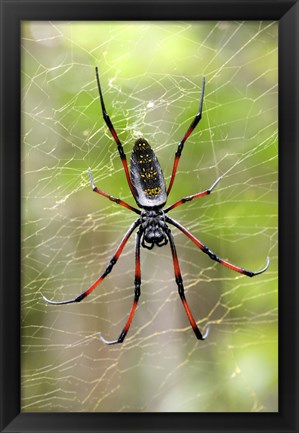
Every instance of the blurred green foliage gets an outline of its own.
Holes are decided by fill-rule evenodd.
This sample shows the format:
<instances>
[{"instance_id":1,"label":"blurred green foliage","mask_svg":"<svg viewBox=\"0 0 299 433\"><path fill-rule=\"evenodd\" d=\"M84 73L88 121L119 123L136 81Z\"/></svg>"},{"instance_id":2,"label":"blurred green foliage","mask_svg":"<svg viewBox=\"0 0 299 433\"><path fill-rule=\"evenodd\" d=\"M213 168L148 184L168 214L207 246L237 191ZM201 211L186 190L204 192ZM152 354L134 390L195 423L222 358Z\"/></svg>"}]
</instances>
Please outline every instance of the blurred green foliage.
<instances>
[{"instance_id":1,"label":"blurred green foliage","mask_svg":"<svg viewBox=\"0 0 299 433\"><path fill-rule=\"evenodd\" d=\"M22 374L22 411L147 411L238 412L278 411L277 343L277 187L278 27L276 22L208 22L114 22L65 23L61 22L24 22L22 26ZM176 147L197 111L203 75L207 78L203 118L185 146L169 202L208 188L219 175L225 174L212 195L174 209L172 216L183 224L219 255L248 269L256 270L264 266L267 255L272 263L265 274L249 279L212 262L188 240L174 230L188 301L200 328L211 324L210 338L203 343L195 339L177 294L169 248L155 249L149 253L142 250L142 296L131 328L124 345L106 347L96 338L99 331L109 338L117 337L125 321L133 299L134 258L133 241L129 243L112 273L87 300L77 305L51 306L43 304L42 294L52 299L67 299L86 289L105 267L135 215L92 193L87 174L90 166L98 187L135 205L126 182L115 144L101 116L94 69L99 67L106 106L129 159L134 140L141 135L148 139L160 161L166 180L170 177Z\"/></svg>"}]
</instances>

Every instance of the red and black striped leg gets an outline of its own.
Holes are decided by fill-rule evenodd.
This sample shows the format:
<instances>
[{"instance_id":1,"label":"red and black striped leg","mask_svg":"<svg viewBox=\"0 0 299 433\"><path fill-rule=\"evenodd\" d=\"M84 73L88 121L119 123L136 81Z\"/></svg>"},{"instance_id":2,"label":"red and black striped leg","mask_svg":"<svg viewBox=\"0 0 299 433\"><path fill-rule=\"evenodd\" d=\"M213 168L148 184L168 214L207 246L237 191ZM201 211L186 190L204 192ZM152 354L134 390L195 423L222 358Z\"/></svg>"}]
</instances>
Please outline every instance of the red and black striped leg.
<instances>
[{"instance_id":1,"label":"red and black striped leg","mask_svg":"<svg viewBox=\"0 0 299 433\"><path fill-rule=\"evenodd\" d=\"M101 275L90 287L81 294L74 298L68 300L62 301L52 301L43 296L43 298L46 302L50 304L57 305L73 303L82 301L86 297L96 288L111 271L113 267L116 263L120 256L129 238L133 232L140 224L140 220L138 218L131 226L124 236L115 253L104 272Z\"/></svg>"},{"instance_id":2,"label":"red and black striped leg","mask_svg":"<svg viewBox=\"0 0 299 433\"><path fill-rule=\"evenodd\" d=\"M184 144L201 119L202 115L202 111L204 95L205 85L205 77L203 77L202 82L202 91L201 96L198 113L196 115L178 146L177 152L176 152L173 166L171 178L167 191L167 196L170 193L175 177L179 161L184 145Z\"/></svg>"},{"instance_id":3,"label":"red and black striped leg","mask_svg":"<svg viewBox=\"0 0 299 433\"><path fill-rule=\"evenodd\" d=\"M189 321L196 336L200 340L204 340L207 336L209 331L208 327L204 335L200 331L191 312L186 299L184 291L183 280L181 274L175 245L173 236L170 230L168 230L167 235L169 239L173 260L174 270L176 283L178 287L178 292L180 296L183 305L187 314Z\"/></svg>"},{"instance_id":4,"label":"red and black striped leg","mask_svg":"<svg viewBox=\"0 0 299 433\"><path fill-rule=\"evenodd\" d=\"M184 197L165 209L164 212L165 213L166 213L175 208L185 203L194 199L199 198L204 196L209 195L219 182L222 178L222 176L220 176L213 184L209 189L204 191L190 196Z\"/></svg>"},{"instance_id":5,"label":"red and black striped leg","mask_svg":"<svg viewBox=\"0 0 299 433\"><path fill-rule=\"evenodd\" d=\"M170 223L176 227L189 238L193 242L206 254L213 260L237 272L245 275L251 277L261 274L267 270L269 266L270 260L267 256L267 261L264 268L256 272L250 271L237 266L230 263L224 260L219 257L214 253L206 246L202 243L185 228L180 224L176 221L169 217L166 217L166 222Z\"/></svg>"},{"instance_id":6,"label":"red and black striped leg","mask_svg":"<svg viewBox=\"0 0 299 433\"><path fill-rule=\"evenodd\" d=\"M140 295L141 280L140 257L140 246L141 230L139 229L136 235L135 256L135 282L134 280L135 288L134 301L132 307L125 325L119 336L116 340L106 340L101 334L100 336L101 340L105 343L109 345L120 343L122 343L124 340L130 327L138 302Z\"/></svg>"},{"instance_id":7,"label":"red and black striped leg","mask_svg":"<svg viewBox=\"0 0 299 433\"><path fill-rule=\"evenodd\" d=\"M120 205L140 215L141 213L141 211L135 208L122 200L118 198L116 198L108 194L101 190L100 190L95 186L91 171L89 168L88 171L87 169L89 175L91 186L94 192L98 193L98 194L107 198L111 201Z\"/></svg>"},{"instance_id":8,"label":"red and black striped leg","mask_svg":"<svg viewBox=\"0 0 299 433\"><path fill-rule=\"evenodd\" d=\"M129 171L126 156L122 145L114 128L114 127L106 110L102 93L99 76L98 68L97 67L95 68L96 72L96 77L97 81L100 100L102 111L103 116L104 120L110 131L117 145L119 153L123 166L130 189L134 196L134 192L133 187L129 173Z\"/></svg>"}]
</instances>

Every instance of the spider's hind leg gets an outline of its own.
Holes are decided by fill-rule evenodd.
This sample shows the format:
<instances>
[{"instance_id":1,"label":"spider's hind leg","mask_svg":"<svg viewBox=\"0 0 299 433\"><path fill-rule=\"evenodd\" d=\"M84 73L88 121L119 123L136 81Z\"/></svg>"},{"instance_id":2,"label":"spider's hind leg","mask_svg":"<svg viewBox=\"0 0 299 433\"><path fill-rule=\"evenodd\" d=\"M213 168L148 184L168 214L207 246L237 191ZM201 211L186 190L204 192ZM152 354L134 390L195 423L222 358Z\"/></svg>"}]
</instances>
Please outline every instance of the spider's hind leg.
<instances>
[{"instance_id":1,"label":"spider's hind leg","mask_svg":"<svg viewBox=\"0 0 299 433\"><path fill-rule=\"evenodd\" d=\"M205 77L203 77L202 82L202 91L199 106L198 111L186 132L183 138L179 144L176 152L175 155L172 172L170 182L167 190L167 194L168 196L170 192L175 178L178 165L184 145L184 144L193 131L196 127L202 117L202 112L204 95L205 87Z\"/></svg>"},{"instance_id":2,"label":"spider's hind leg","mask_svg":"<svg viewBox=\"0 0 299 433\"><path fill-rule=\"evenodd\" d=\"M106 110L104 100L100 83L99 72L97 66L95 69L99 95L101 107L103 118L117 146L119 153L123 166L127 180L128 184L133 195L134 195L134 189L131 180L128 167L126 156L121 142L116 132L112 122Z\"/></svg>"},{"instance_id":3,"label":"spider's hind leg","mask_svg":"<svg viewBox=\"0 0 299 433\"><path fill-rule=\"evenodd\" d=\"M142 213L137 209L120 199L112 196L99 189L95 186L94 180L90 169L87 170L89 176L92 189L92 190L100 195L105 197L109 199L109 200L126 208L138 214Z\"/></svg>"}]
</instances>

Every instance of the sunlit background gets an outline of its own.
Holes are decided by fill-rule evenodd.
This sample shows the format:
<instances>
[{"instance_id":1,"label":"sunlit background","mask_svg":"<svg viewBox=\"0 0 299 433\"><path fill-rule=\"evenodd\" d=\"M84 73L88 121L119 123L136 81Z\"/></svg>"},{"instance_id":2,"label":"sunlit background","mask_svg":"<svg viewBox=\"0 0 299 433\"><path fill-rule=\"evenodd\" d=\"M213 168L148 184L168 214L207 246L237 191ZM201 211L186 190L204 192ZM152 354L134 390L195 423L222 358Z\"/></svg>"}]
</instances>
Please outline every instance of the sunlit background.
<instances>
[{"instance_id":1,"label":"sunlit background","mask_svg":"<svg viewBox=\"0 0 299 433\"><path fill-rule=\"evenodd\" d=\"M22 22L22 253L22 411L209 412L272 412L278 410L277 339L277 141L278 67L277 22L210 22L98 22L78 23L56 22ZM99 188L134 205L115 144L102 118L95 76L95 66L99 67L106 106L129 159L135 139L143 135L155 150L168 182L177 146L198 109L203 75L206 79L203 118L185 146L168 204L188 195L207 189L221 175L225 175L211 195L188 203L172 211L171 215L220 256L253 272L265 266L267 255L272 260L266 273L250 279L212 261L181 233L173 228L188 301L198 325L203 331L210 323L210 334L205 342L196 340L177 292L169 246L141 251L142 293L132 325L123 345L106 346L98 338L99 331L108 339L117 338L126 320L133 301L134 287L134 235L129 241L113 271L91 295L79 304L52 306L43 302L42 295L54 300L68 299L84 291L104 270L128 227L137 215L92 192L87 173L89 167Z\"/></svg>"}]
</instances>

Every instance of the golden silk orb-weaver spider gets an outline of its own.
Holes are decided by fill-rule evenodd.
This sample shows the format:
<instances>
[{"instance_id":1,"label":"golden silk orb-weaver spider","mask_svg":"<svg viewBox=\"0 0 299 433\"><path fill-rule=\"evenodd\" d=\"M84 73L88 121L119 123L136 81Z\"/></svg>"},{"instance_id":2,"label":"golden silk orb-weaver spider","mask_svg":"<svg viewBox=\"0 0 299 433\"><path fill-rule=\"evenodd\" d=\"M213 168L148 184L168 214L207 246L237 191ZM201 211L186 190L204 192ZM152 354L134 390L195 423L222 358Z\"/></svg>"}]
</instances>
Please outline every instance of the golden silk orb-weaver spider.
<instances>
[{"instance_id":1,"label":"golden silk orb-weaver spider","mask_svg":"<svg viewBox=\"0 0 299 433\"><path fill-rule=\"evenodd\" d=\"M58 305L79 302L89 295L104 279L112 270L119 258L129 238L137 228L135 248L135 276L134 283L135 287L133 304L127 320L118 338L114 340L106 340L101 334L100 337L103 342L110 345L123 342L128 332L140 297L141 281L140 252L141 247L151 250L154 246L161 247L169 243L172 255L175 276L178 292L192 328L197 338L202 341L208 336L209 327L203 335L198 327L187 302L175 244L170 225L174 226L184 234L203 252L213 260L239 273L251 277L261 274L267 270L270 261L268 257L264 268L256 272L246 270L220 258L178 222L168 216L169 211L187 202L210 194L222 178L221 175L209 189L190 196L184 197L166 208L164 207L174 182L180 158L186 141L201 119L205 87L205 77L202 81L202 89L199 108L197 113L178 146L175 156L170 181L167 188L161 167L155 154L148 142L143 138L137 139L132 150L130 161L130 172L128 166L126 156L122 145L106 110L100 83L98 68L96 68L96 76L103 118L116 143L129 187L139 209L134 207L122 200L108 194L96 187L90 169L88 173L93 191L130 210L139 215L125 234L116 251L105 270L89 288L75 298L63 301L51 301L44 296L44 300L50 304Z\"/></svg>"}]
</instances>

